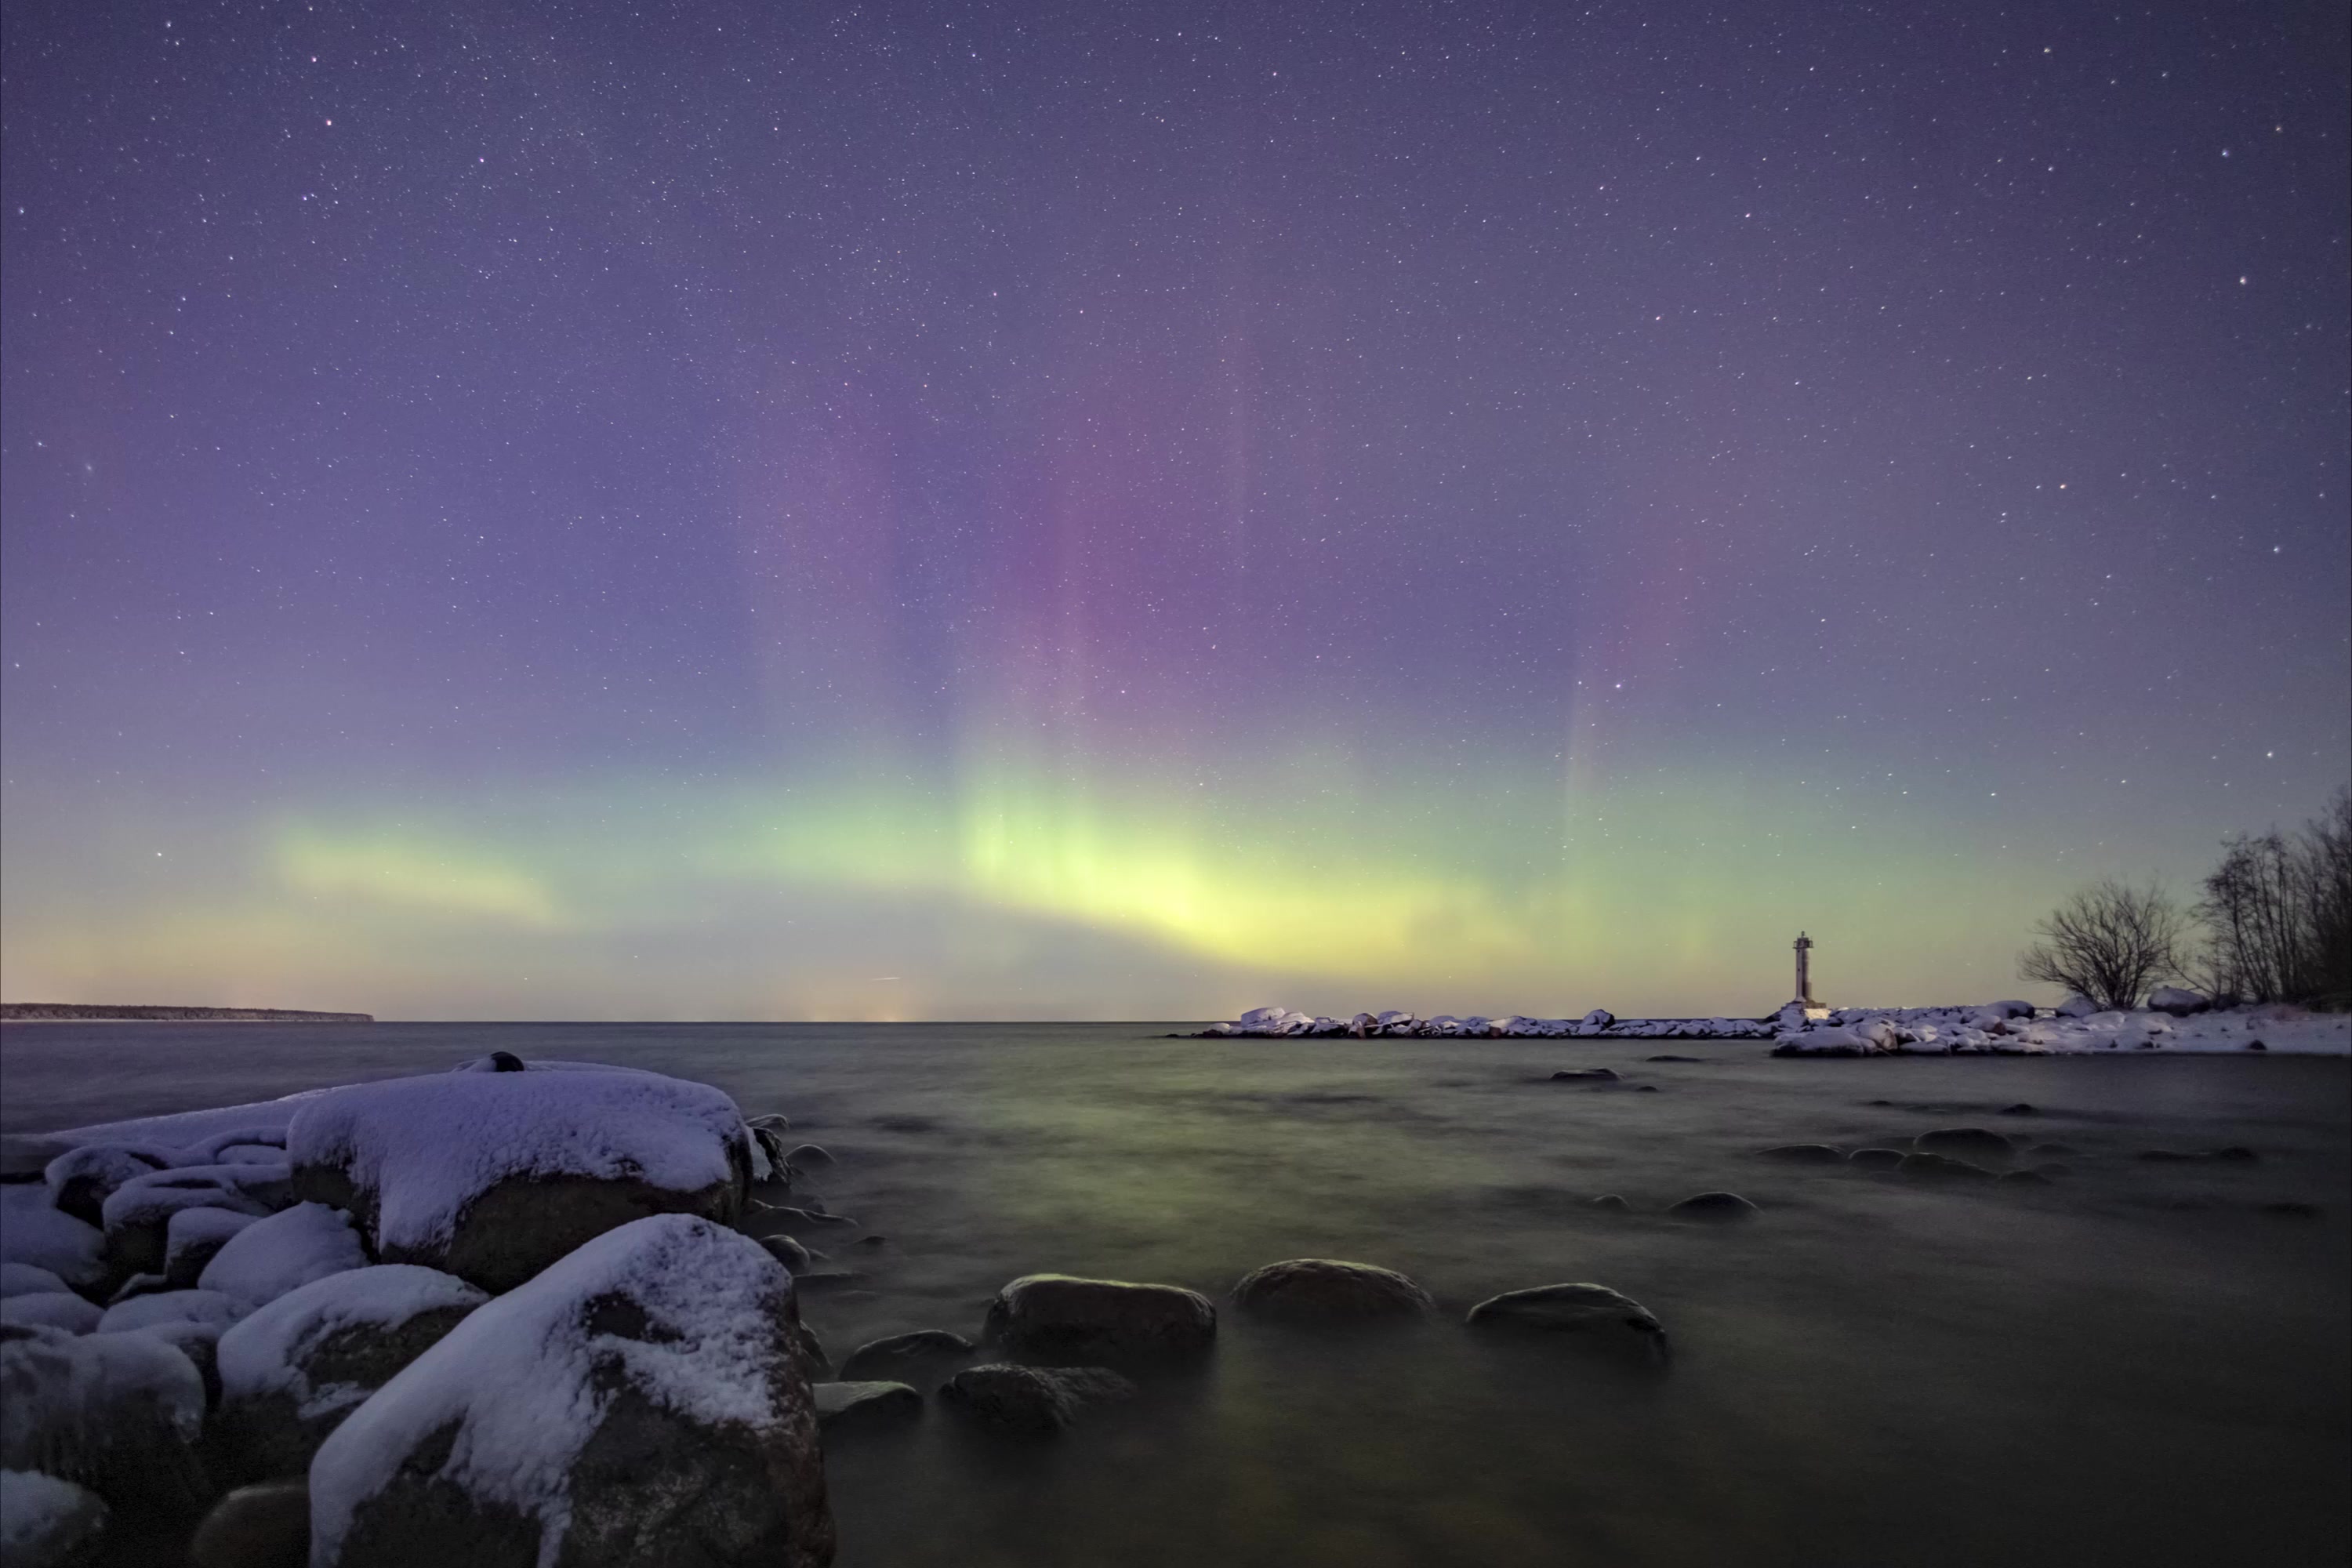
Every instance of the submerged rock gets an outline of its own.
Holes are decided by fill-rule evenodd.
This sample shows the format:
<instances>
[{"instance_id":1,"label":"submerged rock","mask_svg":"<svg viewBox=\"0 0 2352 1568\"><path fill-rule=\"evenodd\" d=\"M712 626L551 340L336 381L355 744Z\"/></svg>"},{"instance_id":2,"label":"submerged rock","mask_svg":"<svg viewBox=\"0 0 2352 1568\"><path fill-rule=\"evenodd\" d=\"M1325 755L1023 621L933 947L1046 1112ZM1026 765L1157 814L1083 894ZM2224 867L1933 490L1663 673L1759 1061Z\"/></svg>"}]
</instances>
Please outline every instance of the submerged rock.
<instances>
[{"instance_id":1,"label":"submerged rock","mask_svg":"<svg viewBox=\"0 0 2352 1568\"><path fill-rule=\"evenodd\" d=\"M1937 1130L1918 1135L1912 1141L1915 1151L1969 1159L2005 1162L2011 1157L2014 1146L2008 1138L1986 1129L1968 1127Z\"/></svg>"},{"instance_id":2,"label":"submerged rock","mask_svg":"<svg viewBox=\"0 0 2352 1568\"><path fill-rule=\"evenodd\" d=\"M1643 1306L1610 1288L1591 1283L1566 1283L1514 1290L1489 1299L1472 1308L1465 1321L1469 1327L1577 1334L1616 1343L1645 1358L1663 1363L1669 1355L1669 1342L1662 1323Z\"/></svg>"},{"instance_id":3,"label":"submerged rock","mask_svg":"<svg viewBox=\"0 0 2352 1568\"><path fill-rule=\"evenodd\" d=\"M583 1567L823 1568L835 1549L813 1398L794 1357L788 1272L752 1240L696 1215L650 1216L604 1233L468 1317L352 1412L323 1444L311 1466L312 1563L318 1568L411 1568L415 1563L522 1568L546 1563Z\"/></svg>"},{"instance_id":4,"label":"submerged rock","mask_svg":"<svg viewBox=\"0 0 2352 1568\"><path fill-rule=\"evenodd\" d=\"M1931 1152L1915 1152L1904 1156L1896 1169L1904 1175L1930 1178L1991 1178L1995 1173L1970 1162Z\"/></svg>"},{"instance_id":5,"label":"submerged rock","mask_svg":"<svg viewBox=\"0 0 2352 1568\"><path fill-rule=\"evenodd\" d=\"M1611 1212L1626 1212L1630 1206L1627 1201L1621 1194L1601 1194L1588 1200L1588 1206L1597 1210Z\"/></svg>"},{"instance_id":6,"label":"submerged rock","mask_svg":"<svg viewBox=\"0 0 2352 1568\"><path fill-rule=\"evenodd\" d=\"M1558 1070L1550 1075L1550 1081L1571 1081L1612 1082L1619 1080L1620 1075L1612 1068L1600 1067L1596 1068Z\"/></svg>"},{"instance_id":7,"label":"submerged rock","mask_svg":"<svg viewBox=\"0 0 2352 1568\"><path fill-rule=\"evenodd\" d=\"M1196 1354L1208 1349L1215 1338L1215 1307L1201 1293L1175 1286L1090 1279L1051 1274L1024 1276L1003 1288L988 1309L983 1339L1014 1352L1049 1360L1078 1361L1124 1357Z\"/></svg>"},{"instance_id":8,"label":"submerged rock","mask_svg":"<svg viewBox=\"0 0 2352 1568\"><path fill-rule=\"evenodd\" d=\"M1111 1370L1095 1365L1051 1369L999 1363L967 1368L952 1376L939 1391L942 1404L971 1417L1015 1431L1035 1434L1053 1433L1070 1426L1087 1406L1127 1399L1137 1394L1136 1384Z\"/></svg>"},{"instance_id":9,"label":"submerged rock","mask_svg":"<svg viewBox=\"0 0 2352 1568\"><path fill-rule=\"evenodd\" d=\"M310 1500L307 1479L297 1477L245 1486L226 1493L207 1514L189 1545L189 1568L304 1568L310 1558Z\"/></svg>"},{"instance_id":10,"label":"submerged rock","mask_svg":"<svg viewBox=\"0 0 2352 1568\"><path fill-rule=\"evenodd\" d=\"M915 1388L904 1383L888 1381L817 1382L812 1388L820 1430L827 1434L894 1426L920 1415L923 1398Z\"/></svg>"},{"instance_id":11,"label":"submerged rock","mask_svg":"<svg viewBox=\"0 0 2352 1568\"><path fill-rule=\"evenodd\" d=\"M1767 1148L1759 1152L1760 1157L1793 1163L1830 1164L1843 1163L1845 1157L1836 1147L1820 1143L1797 1143Z\"/></svg>"},{"instance_id":12,"label":"submerged rock","mask_svg":"<svg viewBox=\"0 0 2352 1568\"><path fill-rule=\"evenodd\" d=\"M1297 1322L1336 1323L1425 1317L1435 1306L1426 1291L1404 1274L1376 1266L1320 1258L1300 1258L1269 1264L1249 1273L1237 1283L1231 1293L1237 1307L1263 1316Z\"/></svg>"},{"instance_id":13,"label":"submerged rock","mask_svg":"<svg viewBox=\"0 0 2352 1568\"><path fill-rule=\"evenodd\" d=\"M1714 1221L1746 1220L1758 1213L1758 1205L1738 1194L1727 1192L1709 1192L1688 1197L1674 1205L1668 1212L1679 1217Z\"/></svg>"},{"instance_id":14,"label":"submerged rock","mask_svg":"<svg viewBox=\"0 0 2352 1568\"><path fill-rule=\"evenodd\" d=\"M813 1143L803 1143L790 1150L784 1156L785 1163L793 1166L803 1168L814 1168L836 1164L835 1157L822 1146Z\"/></svg>"},{"instance_id":15,"label":"submerged rock","mask_svg":"<svg viewBox=\"0 0 2352 1568\"><path fill-rule=\"evenodd\" d=\"M841 1378L845 1382L906 1379L971 1356L976 1349L971 1342L958 1334L940 1330L921 1330L875 1340L859 1346L842 1363Z\"/></svg>"},{"instance_id":16,"label":"submerged rock","mask_svg":"<svg viewBox=\"0 0 2352 1568\"><path fill-rule=\"evenodd\" d=\"M1890 1148L1866 1147L1854 1149L1845 1157L1848 1163L1865 1169L1893 1169L1900 1166L1906 1156L1904 1151Z\"/></svg>"}]
</instances>

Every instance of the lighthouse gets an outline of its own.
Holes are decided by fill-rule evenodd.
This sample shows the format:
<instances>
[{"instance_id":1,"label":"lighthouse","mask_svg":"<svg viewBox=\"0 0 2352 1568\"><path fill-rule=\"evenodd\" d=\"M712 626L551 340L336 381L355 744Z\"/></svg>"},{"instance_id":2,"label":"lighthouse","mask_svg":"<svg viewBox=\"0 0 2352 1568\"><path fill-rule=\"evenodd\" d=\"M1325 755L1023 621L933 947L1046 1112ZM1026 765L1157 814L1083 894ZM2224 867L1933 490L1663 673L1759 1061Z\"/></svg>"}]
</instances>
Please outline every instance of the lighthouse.
<instances>
[{"instance_id":1,"label":"lighthouse","mask_svg":"<svg viewBox=\"0 0 2352 1568\"><path fill-rule=\"evenodd\" d=\"M1828 1010L1815 999L1811 990L1810 973L1810 952L1814 944L1809 935L1801 931L1793 943L1795 975L1795 995L1787 1007L1801 1010L1807 1017L1826 1017Z\"/></svg>"}]
</instances>

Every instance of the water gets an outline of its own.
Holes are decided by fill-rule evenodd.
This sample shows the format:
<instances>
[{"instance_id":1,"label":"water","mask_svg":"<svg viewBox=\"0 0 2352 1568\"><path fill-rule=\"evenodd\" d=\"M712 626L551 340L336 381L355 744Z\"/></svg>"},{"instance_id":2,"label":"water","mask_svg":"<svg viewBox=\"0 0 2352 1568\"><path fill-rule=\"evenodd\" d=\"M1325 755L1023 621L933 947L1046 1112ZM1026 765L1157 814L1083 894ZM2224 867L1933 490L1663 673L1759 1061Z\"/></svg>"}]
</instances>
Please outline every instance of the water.
<instances>
[{"instance_id":1,"label":"water","mask_svg":"<svg viewBox=\"0 0 2352 1568\"><path fill-rule=\"evenodd\" d=\"M1049 1445L978 1437L934 1411L908 1432L837 1442L828 1462L845 1568L906 1564L1867 1564L2344 1563L2349 1551L2352 1079L2344 1061L2279 1058L1768 1059L1755 1044L1520 1041L1173 1042L1156 1026L33 1026L0 1032L0 1125L14 1131L207 1105L442 1066L494 1048L648 1067L714 1083L842 1156L814 1187L887 1244L807 1238L874 1278L870 1297L811 1296L806 1313L836 1357L871 1336L925 1326L975 1332L986 1297L1009 1278L1036 1269L1183 1283L1219 1297L1249 1268L1295 1255L1355 1258L1413 1274L1450 1311L1429 1328L1367 1337L1273 1331L1225 1312L1213 1358ZM1752 1151L1777 1142L1883 1143L1966 1122L2075 1145L2072 1173L2050 1188L1923 1189L1889 1177L1760 1163ZM1582 1279L1615 1286L1663 1317L1678 1348L1671 1372L1647 1376L1560 1342L1495 1342L1457 1327L1469 1303L1504 1289ZM1720 1187L1764 1205L1750 1225L1714 1228L1664 1219L1666 1204ZM2258 1148L2254 1166L2151 1165L2139 1149ZM1629 1087L1601 1091L1542 1081L1559 1065L1612 1065ZM2317 1219L2260 1213L2280 1199L2320 1205ZM1585 1198L1622 1194L1633 1215L1595 1213ZM2042 1110L2032 1120L1991 1114L2021 1100Z\"/></svg>"}]
</instances>

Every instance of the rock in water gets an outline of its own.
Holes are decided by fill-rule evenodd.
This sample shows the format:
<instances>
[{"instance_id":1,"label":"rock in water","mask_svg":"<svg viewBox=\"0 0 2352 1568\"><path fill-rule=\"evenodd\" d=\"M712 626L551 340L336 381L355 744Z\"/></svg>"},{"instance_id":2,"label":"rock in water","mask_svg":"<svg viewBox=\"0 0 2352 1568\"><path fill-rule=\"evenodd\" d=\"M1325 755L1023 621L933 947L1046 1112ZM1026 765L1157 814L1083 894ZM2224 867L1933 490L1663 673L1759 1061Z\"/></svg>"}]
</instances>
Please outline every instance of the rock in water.
<instances>
[{"instance_id":1,"label":"rock in water","mask_svg":"<svg viewBox=\"0 0 2352 1568\"><path fill-rule=\"evenodd\" d=\"M1019 1278L1003 1288L989 1307L983 1338L1018 1354L1065 1362L1199 1353L1208 1349L1215 1337L1216 1310L1205 1296L1180 1287L1080 1279L1049 1273Z\"/></svg>"},{"instance_id":2,"label":"rock in water","mask_svg":"<svg viewBox=\"0 0 2352 1568\"><path fill-rule=\"evenodd\" d=\"M360 1215L378 1259L441 1268L494 1292L512 1288L595 1236L649 1215L686 1212L729 1223L739 1214L751 1169L751 1133L732 1101L717 1089L649 1073L587 1068L511 1073L460 1072L352 1086L323 1096L297 1111L289 1125L288 1144L299 1195L350 1208Z\"/></svg>"},{"instance_id":3,"label":"rock in water","mask_svg":"<svg viewBox=\"0 0 2352 1568\"><path fill-rule=\"evenodd\" d=\"M947 1331L922 1330L869 1342L855 1350L842 1363L841 1377L849 1382L910 1378L929 1370L970 1357L975 1348L970 1340Z\"/></svg>"},{"instance_id":4,"label":"rock in water","mask_svg":"<svg viewBox=\"0 0 2352 1568\"><path fill-rule=\"evenodd\" d=\"M2004 1136L1986 1129L1963 1127L1938 1130L1918 1135L1913 1141L1914 1150L1966 1160L2006 1162L2011 1157L2014 1145Z\"/></svg>"},{"instance_id":5,"label":"rock in water","mask_svg":"<svg viewBox=\"0 0 2352 1568\"><path fill-rule=\"evenodd\" d=\"M1588 1207L1607 1212L1625 1212L1631 1207L1627 1201L1620 1194L1601 1194L1588 1200Z\"/></svg>"},{"instance_id":6,"label":"rock in water","mask_svg":"<svg viewBox=\"0 0 2352 1568\"><path fill-rule=\"evenodd\" d=\"M922 1402L920 1393L907 1384L888 1381L823 1382L812 1385L820 1430L826 1434L893 1426L920 1415Z\"/></svg>"},{"instance_id":7,"label":"rock in water","mask_svg":"<svg viewBox=\"0 0 2352 1568\"><path fill-rule=\"evenodd\" d=\"M106 1333L78 1337L49 1328L0 1324L0 1469L34 1470L83 1486L101 1499L116 1518L145 1526L195 1517L212 1490L196 1451L205 1413L205 1392L198 1370L182 1352L142 1333Z\"/></svg>"},{"instance_id":8,"label":"rock in water","mask_svg":"<svg viewBox=\"0 0 2352 1568\"><path fill-rule=\"evenodd\" d=\"M1902 1175L1938 1179L1956 1178L1988 1178L1995 1175L1992 1172L1970 1162L1931 1152L1914 1152L1904 1156L1895 1168Z\"/></svg>"},{"instance_id":9,"label":"rock in water","mask_svg":"<svg viewBox=\"0 0 2352 1568\"><path fill-rule=\"evenodd\" d=\"M1467 1315L1466 1323L1472 1328L1514 1329L1588 1335L1602 1342L1613 1342L1645 1358L1661 1363L1669 1357L1669 1341L1659 1320L1638 1303L1608 1287L1589 1283L1565 1283L1509 1291L1476 1304Z\"/></svg>"},{"instance_id":10,"label":"rock in water","mask_svg":"<svg viewBox=\"0 0 2352 1568\"><path fill-rule=\"evenodd\" d=\"M208 1513L191 1542L188 1555L189 1568L304 1568L309 1557L310 1510L307 1479L297 1478L247 1486L229 1492Z\"/></svg>"},{"instance_id":11,"label":"rock in water","mask_svg":"<svg viewBox=\"0 0 2352 1568\"><path fill-rule=\"evenodd\" d=\"M0 1468L0 1561L14 1568L69 1568L91 1561L105 1532L110 1512L102 1500L85 1487L39 1472Z\"/></svg>"},{"instance_id":12,"label":"rock in water","mask_svg":"<svg viewBox=\"0 0 2352 1568\"><path fill-rule=\"evenodd\" d=\"M1903 1151L1888 1148L1857 1148L1846 1156L1848 1163L1865 1169L1893 1169L1900 1166L1906 1156Z\"/></svg>"},{"instance_id":13,"label":"rock in water","mask_svg":"<svg viewBox=\"0 0 2352 1568\"><path fill-rule=\"evenodd\" d=\"M1137 1385L1116 1373L1102 1367L1040 1368L998 1363L968 1368L950 1379L939 1391L942 1404L977 1419L1016 1431L1036 1434L1053 1433L1071 1425L1085 1406L1132 1397Z\"/></svg>"},{"instance_id":14,"label":"rock in water","mask_svg":"<svg viewBox=\"0 0 2352 1568\"><path fill-rule=\"evenodd\" d=\"M1716 1221L1746 1220L1758 1213L1758 1205L1738 1194L1726 1192L1709 1192L1686 1198L1671 1206L1669 1213L1679 1217Z\"/></svg>"},{"instance_id":15,"label":"rock in water","mask_svg":"<svg viewBox=\"0 0 2352 1568\"><path fill-rule=\"evenodd\" d=\"M267 1304L221 1333L215 1352L223 1398L215 1424L215 1438L235 1476L256 1479L302 1474L322 1441L357 1405L424 1352L488 1298L481 1290L452 1276L411 1265L383 1265L340 1272L310 1282Z\"/></svg>"},{"instance_id":16,"label":"rock in water","mask_svg":"<svg viewBox=\"0 0 2352 1568\"><path fill-rule=\"evenodd\" d=\"M1550 1081L1571 1081L1612 1082L1619 1080L1619 1075L1612 1069L1603 1067L1585 1068L1559 1070L1550 1075Z\"/></svg>"},{"instance_id":17,"label":"rock in water","mask_svg":"<svg viewBox=\"0 0 2352 1568\"><path fill-rule=\"evenodd\" d=\"M1435 1305L1425 1290L1405 1275L1373 1265L1304 1258L1265 1265L1243 1278L1231 1292L1236 1306L1260 1315L1297 1322L1335 1323L1422 1318L1433 1311Z\"/></svg>"},{"instance_id":18,"label":"rock in water","mask_svg":"<svg viewBox=\"0 0 2352 1568\"><path fill-rule=\"evenodd\" d=\"M757 1242L699 1216L672 1214L641 1219L604 1233L471 1315L353 1411L322 1445L310 1470L315 1568L412 1568L418 1563L478 1568L823 1568L835 1547L813 1397L793 1354L791 1277ZM564 1075L452 1075L492 1083Z\"/></svg>"}]
</instances>

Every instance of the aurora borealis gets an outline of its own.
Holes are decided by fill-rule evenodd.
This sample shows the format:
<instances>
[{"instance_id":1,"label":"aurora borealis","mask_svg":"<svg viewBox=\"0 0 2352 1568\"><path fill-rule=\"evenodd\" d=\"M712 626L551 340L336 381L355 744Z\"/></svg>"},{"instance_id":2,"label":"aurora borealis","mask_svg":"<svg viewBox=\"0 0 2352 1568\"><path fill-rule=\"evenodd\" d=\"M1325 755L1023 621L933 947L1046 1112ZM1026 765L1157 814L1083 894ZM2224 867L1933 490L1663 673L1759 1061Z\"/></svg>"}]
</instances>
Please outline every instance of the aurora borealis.
<instances>
[{"instance_id":1,"label":"aurora borealis","mask_svg":"<svg viewBox=\"0 0 2352 1568\"><path fill-rule=\"evenodd\" d=\"M350 1007L401 1017L1210 1017L1272 1001L1318 1011L1754 1013L1785 1001L1789 939L1807 928L1828 1000L1918 1004L2010 994L2027 927L2070 885L2109 873L2191 882L2225 832L2300 821L2352 772L2346 19L2341 6L1715 13L1664 5L281 7L20 1L5 11L0 196L0 984L8 999Z\"/></svg>"}]
</instances>

